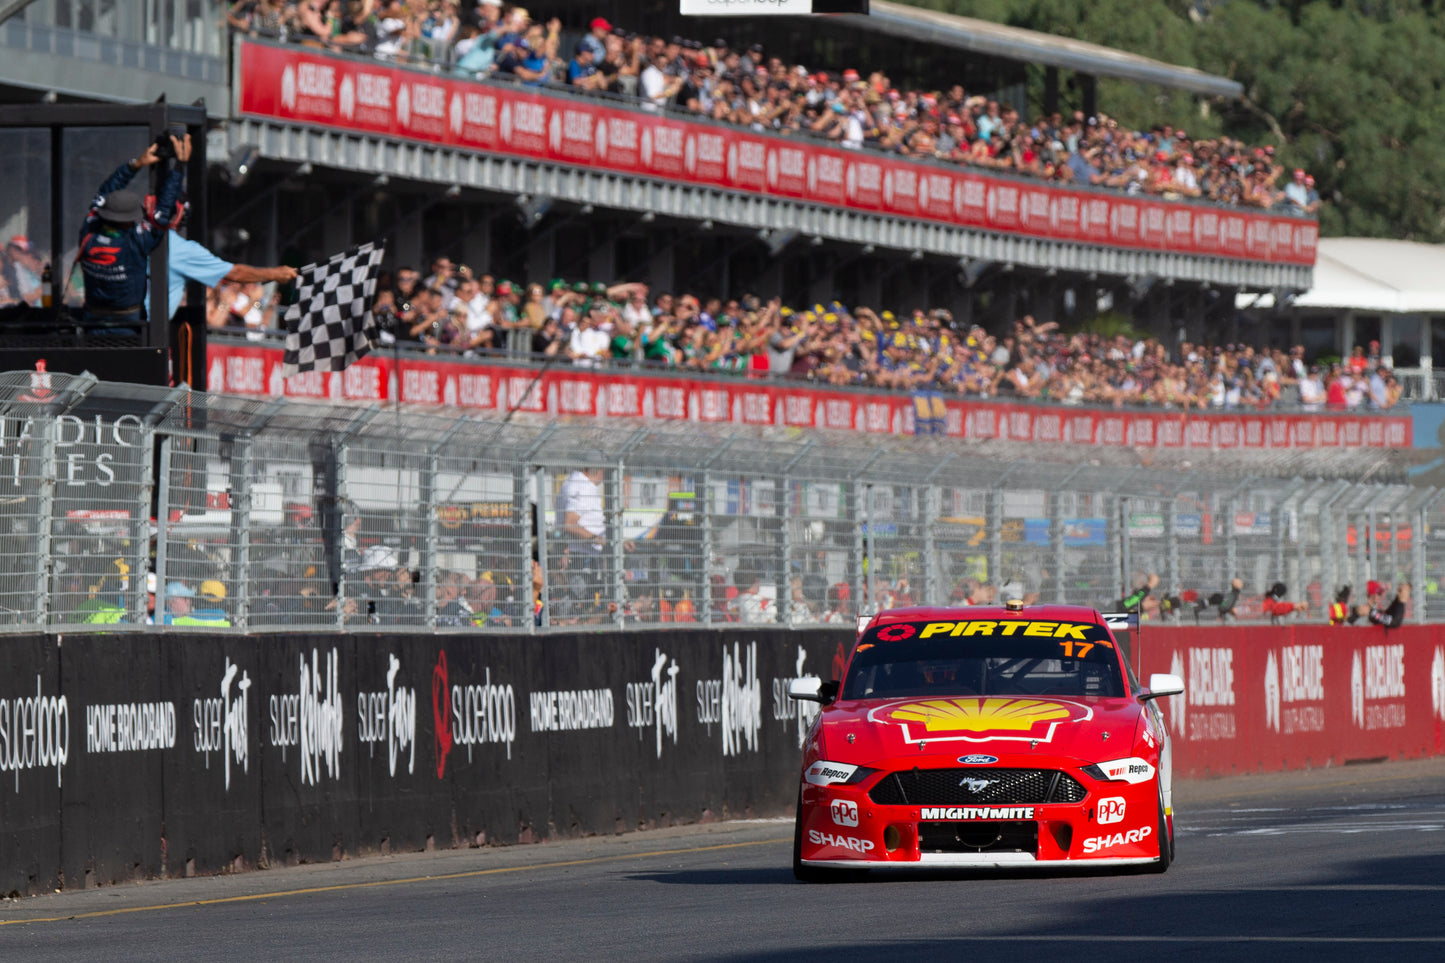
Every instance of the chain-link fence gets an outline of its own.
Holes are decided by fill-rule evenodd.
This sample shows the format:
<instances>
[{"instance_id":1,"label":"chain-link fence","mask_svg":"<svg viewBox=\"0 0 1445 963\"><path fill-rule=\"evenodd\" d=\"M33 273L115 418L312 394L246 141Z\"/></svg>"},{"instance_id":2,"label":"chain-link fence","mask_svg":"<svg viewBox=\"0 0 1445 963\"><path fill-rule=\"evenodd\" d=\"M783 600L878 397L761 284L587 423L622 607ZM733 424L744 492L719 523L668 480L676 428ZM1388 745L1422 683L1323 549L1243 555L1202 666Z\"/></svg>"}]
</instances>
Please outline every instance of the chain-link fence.
<instances>
[{"instance_id":1,"label":"chain-link fence","mask_svg":"<svg viewBox=\"0 0 1445 963\"><path fill-rule=\"evenodd\" d=\"M1343 584L1363 603L1369 581L1417 586L1411 619L1425 619L1445 556L1443 490L1350 476L1307 478L1272 472L1212 476L1182 463L1156 469L1104 463L1084 449L1073 464L1044 453L953 440L894 438L873 446L809 435L728 434L706 425L617 427L488 421L399 410L246 399L22 372L0 376L0 623L12 629L164 625L274 631L298 628L540 631L555 626L620 626L701 623L852 624L859 614L898 605L987 603L1014 597L1113 608L1147 582L1153 589L1141 604L1148 617L1216 624L1225 609L1238 619L1271 618L1270 587L1283 582L1282 599L1304 608L1290 617L1320 621Z\"/></svg>"}]
</instances>

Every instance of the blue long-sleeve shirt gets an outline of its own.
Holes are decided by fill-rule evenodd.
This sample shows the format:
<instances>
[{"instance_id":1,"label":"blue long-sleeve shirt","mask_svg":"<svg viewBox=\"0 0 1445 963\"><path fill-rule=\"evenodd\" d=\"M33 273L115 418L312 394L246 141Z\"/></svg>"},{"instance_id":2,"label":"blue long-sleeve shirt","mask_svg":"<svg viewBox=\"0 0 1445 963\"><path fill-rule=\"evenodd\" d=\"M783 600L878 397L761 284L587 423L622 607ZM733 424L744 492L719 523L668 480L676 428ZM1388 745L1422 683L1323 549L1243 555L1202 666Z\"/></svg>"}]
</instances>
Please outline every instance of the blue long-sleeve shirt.
<instances>
[{"instance_id":1,"label":"blue long-sleeve shirt","mask_svg":"<svg viewBox=\"0 0 1445 963\"><path fill-rule=\"evenodd\" d=\"M98 213L101 200L107 195L126 187L136 173L126 162L116 169L100 186L90 211L81 224L78 260L85 278L85 302L87 307L114 310L140 306L145 300L147 285L147 264L149 256L164 238L183 186L184 169L178 164L168 173L158 196L153 221L143 217L132 225L118 225L103 220Z\"/></svg>"}]
</instances>

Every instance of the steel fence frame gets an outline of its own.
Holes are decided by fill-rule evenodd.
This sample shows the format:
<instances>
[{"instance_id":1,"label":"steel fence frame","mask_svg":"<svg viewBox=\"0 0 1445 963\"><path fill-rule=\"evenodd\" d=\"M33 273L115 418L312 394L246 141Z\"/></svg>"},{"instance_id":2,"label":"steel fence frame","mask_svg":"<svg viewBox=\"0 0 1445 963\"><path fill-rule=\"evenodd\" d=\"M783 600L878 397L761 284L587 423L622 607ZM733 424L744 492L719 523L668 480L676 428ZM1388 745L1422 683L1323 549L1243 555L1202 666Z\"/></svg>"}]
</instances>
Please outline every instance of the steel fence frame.
<instances>
[{"instance_id":1,"label":"steel fence frame","mask_svg":"<svg viewBox=\"0 0 1445 963\"><path fill-rule=\"evenodd\" d=\"M58 632L77 623L105 623L115 630L150 630L144 571L156 574L155 611L190 613L185 627L258 632L304 630L369 631L400 625L419 631L541 631L586 625L601 630L697 623L848 624L883 605L984 602L1012 595L1108 608L1156 573L1155 599L1171 601L1155 618L1215 621L1209 598L1237 576L1246 584L1240 619L1267 617L1249 601L1280 580L1317 621L1339 585L1407 581L1417 586L1411 620L1426 620L1445 558L1443 490L1362 478L1223 475L1098 464L1085 451L1072 463L999 458L987 445L894 437L870 446L817 434L747 435L706 425L539 423L285 400L258 400L27 373L0 375L1 474L0 630Z\"/></svg>"}]
</instances>

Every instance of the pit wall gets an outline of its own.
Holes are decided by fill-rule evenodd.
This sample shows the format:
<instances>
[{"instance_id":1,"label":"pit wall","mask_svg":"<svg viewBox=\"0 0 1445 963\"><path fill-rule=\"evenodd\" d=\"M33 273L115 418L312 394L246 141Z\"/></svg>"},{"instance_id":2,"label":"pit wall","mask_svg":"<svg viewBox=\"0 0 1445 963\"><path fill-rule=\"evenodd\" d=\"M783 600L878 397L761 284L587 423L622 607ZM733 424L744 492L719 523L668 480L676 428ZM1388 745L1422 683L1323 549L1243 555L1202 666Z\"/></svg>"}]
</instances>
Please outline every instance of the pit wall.
<instances>
[{"instance_id":1,"label":"pit wall","mask_svg":"<svg viewBox=\"0 0 1445 963\"><path fill-rule=\"evenodd\" d=\"M330 860L395 851L521 842L791 811L803 734L816 707L786 699L789 679L839 674L851 632L738 628L529 636L306 635L243 637L199 634L8 636L0 646L0 894ZM1146 628L1138 643L1139 669L1183 674L1187 692L1166 701L1179 776L1192 777L1440 754L1445 714L1445 626L1393 630L1307 628Z\"/></svg>"}]
</instances>

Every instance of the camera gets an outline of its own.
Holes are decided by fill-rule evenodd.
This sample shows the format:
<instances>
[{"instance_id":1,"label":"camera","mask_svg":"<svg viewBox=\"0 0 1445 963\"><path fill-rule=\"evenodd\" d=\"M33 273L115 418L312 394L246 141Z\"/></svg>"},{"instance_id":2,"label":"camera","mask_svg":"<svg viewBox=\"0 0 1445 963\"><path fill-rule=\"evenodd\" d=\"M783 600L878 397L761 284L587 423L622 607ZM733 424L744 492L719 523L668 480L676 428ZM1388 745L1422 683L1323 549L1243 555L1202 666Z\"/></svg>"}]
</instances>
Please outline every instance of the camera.
<instances>
[{"instance_id":1,"label":"camera","mask_svg":"<svg viewBox=\"0 0 1445 963\"><path fill-rule=\"evenodd\" d=\"M168 126L166 130L157 136L154 143L156 156L162 160L176 159L176 153L171 138L184 139L187 133L186 126L178 124L173 124Z\"/></svg>"}]
</instances>

